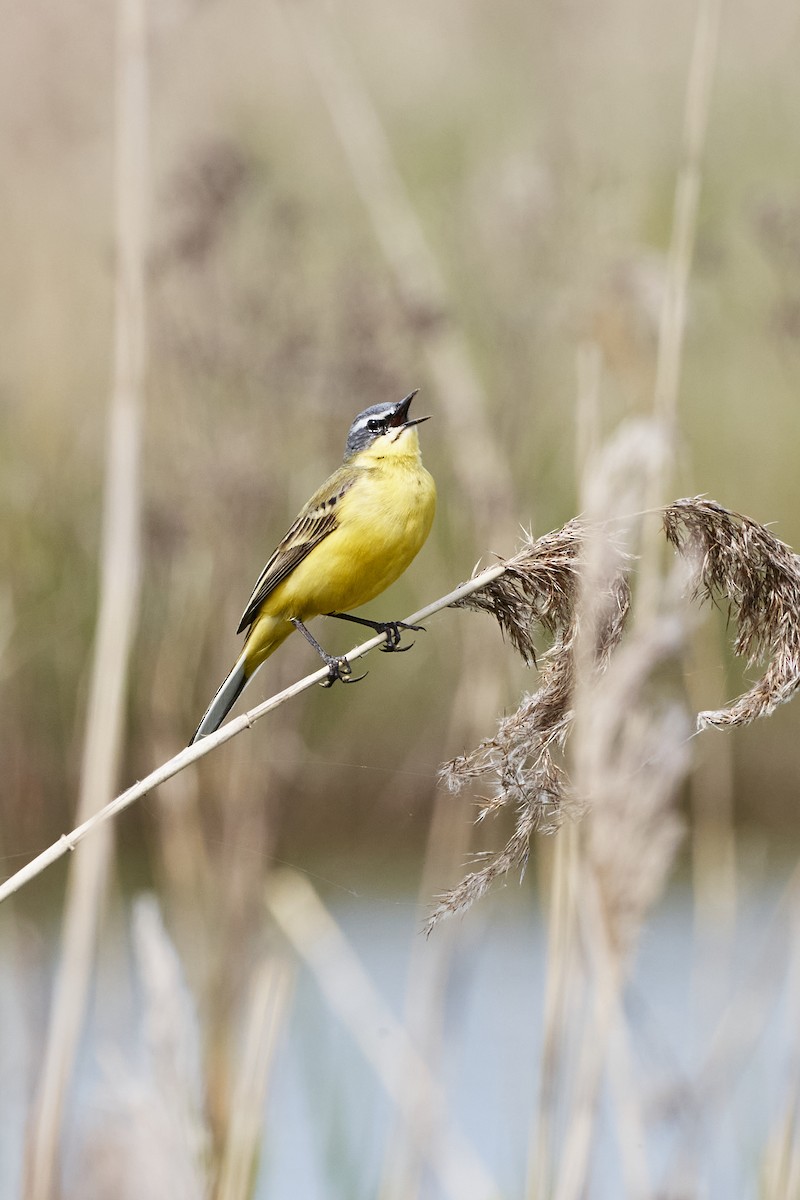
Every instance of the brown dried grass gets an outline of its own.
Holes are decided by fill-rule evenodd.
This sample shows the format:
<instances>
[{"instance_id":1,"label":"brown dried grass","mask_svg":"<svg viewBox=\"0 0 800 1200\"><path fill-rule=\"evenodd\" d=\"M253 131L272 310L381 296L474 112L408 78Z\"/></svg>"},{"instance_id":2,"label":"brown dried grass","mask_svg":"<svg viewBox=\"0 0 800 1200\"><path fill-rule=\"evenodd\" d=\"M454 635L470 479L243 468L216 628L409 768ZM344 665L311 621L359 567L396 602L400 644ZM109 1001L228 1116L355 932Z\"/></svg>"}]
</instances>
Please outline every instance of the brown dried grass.
<instances>
[{"instance_id":1,"label":"brown dried grass","mask_svg":"<svg viewBox=\"0 0 800 1200\"><path fill-rule=\"evenodd\" d=\"M480 802L479 821L503 808L515 809L515 827L505 847L443 896L427 922L429 931L441 917L464 909L481 897L498 877L526 865L533 833L553 833L568 815L583 811L592 798L575 790L562 760L575 717L576 645L582 618L580 599L590 540L614 547L614 525L575 520L535 541L527 534L519 552L506 563L506 572L458 605L490 614L527 665L537 664L536 642L541 630L551 638L550 647L539 657L540 687L522 698L517 710L500 721L494 734L441 768L440 779L454 793L476 780L489 787ZM664 535L691 572L687 599L725 605L736 627L732 650L751 667L766 660L767 668L757 683L725 707L697 714L696 729L734 727L750 723L791 699L800 684L800 558L764 526L701 496L677 500L662 511ZM678 651L682 633L675 619L663 614L659 625L636 650L630 646L631 574L633 563L625 551L618 550L597 591L598 581L593 581L595 622L590 651L592 676L602 677L616 654L627 656L615 687L626 689L629 707L639 703L655 668ZM667 707L645 736L653 743L642 760L655 771L686 767L688 732L676 741L677 715ZM608 728L606 744L613 747L620 730Z\"/></svg>"}]
</instances>

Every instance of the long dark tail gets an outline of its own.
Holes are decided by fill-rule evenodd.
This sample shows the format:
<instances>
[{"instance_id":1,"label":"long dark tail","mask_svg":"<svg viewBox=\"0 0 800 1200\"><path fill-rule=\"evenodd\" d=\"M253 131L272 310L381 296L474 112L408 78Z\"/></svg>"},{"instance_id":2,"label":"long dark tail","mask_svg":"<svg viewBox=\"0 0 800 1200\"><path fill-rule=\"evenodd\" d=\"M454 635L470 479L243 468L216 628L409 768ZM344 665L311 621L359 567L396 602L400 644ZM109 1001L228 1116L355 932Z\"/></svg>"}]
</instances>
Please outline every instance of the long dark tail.
<instances>
[{"instance_id":1,"label":"long dark tail","mask_svg":"<svg viewBox=\"0 0 800 1200\"><path fill-rule=\"evenodd\" d=\"M249 680L245 670L245 656L244 651L217 691L192 738L189 745L217 730L232 707L246 686Z\"/></svg>"}]
</instances>

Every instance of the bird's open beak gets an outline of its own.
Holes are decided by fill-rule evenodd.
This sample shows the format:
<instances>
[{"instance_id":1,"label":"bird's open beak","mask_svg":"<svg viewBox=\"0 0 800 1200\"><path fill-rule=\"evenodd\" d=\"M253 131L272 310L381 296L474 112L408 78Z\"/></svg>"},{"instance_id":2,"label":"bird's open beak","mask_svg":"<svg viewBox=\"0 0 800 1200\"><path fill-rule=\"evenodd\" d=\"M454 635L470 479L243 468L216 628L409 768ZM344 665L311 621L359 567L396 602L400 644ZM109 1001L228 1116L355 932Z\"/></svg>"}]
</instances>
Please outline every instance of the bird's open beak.
<instances>
[{"instance_id":1,"label":"bird's open beak","mask_svg":"<svg viewBox=\"0 0 800 1200\"><path fill-rule=\"evenodd\" d=\"M423 417L412 420L408 420L408 414L411 402L417 394L420 389L413 389L397 406L388 423L390 428L408 428L428 420L428 416Z\"/></svg>"}]
</instances>

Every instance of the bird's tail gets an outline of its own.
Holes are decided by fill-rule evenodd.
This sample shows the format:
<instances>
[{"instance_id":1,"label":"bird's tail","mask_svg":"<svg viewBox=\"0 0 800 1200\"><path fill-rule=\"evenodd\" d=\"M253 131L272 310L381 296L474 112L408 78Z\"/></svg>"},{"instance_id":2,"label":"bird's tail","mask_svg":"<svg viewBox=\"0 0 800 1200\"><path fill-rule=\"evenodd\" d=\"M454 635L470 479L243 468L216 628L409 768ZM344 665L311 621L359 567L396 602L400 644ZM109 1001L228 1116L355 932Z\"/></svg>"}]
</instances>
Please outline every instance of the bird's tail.
<instances>
[{"instance_id":1,"label":"bird's tail","mask_svg":"<svg viewBox=\"0 0 800 1200\"><path fill-rule=\"evenodd\" d=\"M227 677L217 691L189 744L216 731L246 686L263 663L293 631L293 626L288 619L263 614L253 623L241 654Z\"/></svg>"},{"instance_id":2,"label":"bird's tail","mask_svg":"<svg viewBox=\"0 0 800 1200\"><path fill-rule=\"evenodd\" d=\"M217 691L192 738L189 745L216 731L244 689L250 677L246 670L246 653L243 651L236 663Z\"/></svg>"}]
</instances>

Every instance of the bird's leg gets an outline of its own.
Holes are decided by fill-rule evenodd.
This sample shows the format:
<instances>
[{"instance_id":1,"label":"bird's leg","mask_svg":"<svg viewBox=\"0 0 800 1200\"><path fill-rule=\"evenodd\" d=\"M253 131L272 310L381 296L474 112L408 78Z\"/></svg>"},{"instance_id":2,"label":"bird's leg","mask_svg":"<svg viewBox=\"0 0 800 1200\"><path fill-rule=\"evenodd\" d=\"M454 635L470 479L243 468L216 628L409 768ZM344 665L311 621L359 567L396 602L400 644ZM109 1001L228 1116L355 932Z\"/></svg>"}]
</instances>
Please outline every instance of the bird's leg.
<instances>
[{"instance_id":1,"label":"bird's leg","mask_svg":"<svg viewBox=\"0 0 800 1200\"><path fill-rule=\"evenodd\" d=\"M329 674L328 679L322 681L321 686L330 687L337 679L344 683L358 682L366 676L352 677L352 669L348 661L343 658L337 658L328 654L301 621L295 618L290 618L290 622L306 639L327 665Z\"/></svg>"},{"instance_id":2,"label":"bird's leg","mask_svg":"<svg viewBox=\"0 0 800 1200\"><path fill-rule=\"evenodd\" d=\"M332 612L325 615L332 617L349 621L365 626L385 635L386 644L380 647L381 651L388 652L404 652L412 648L414 642L407 646L400 646L401 630L425 631L425 627L400 621L377 622L345 613Z\"/></svg>"}]
</instances>

